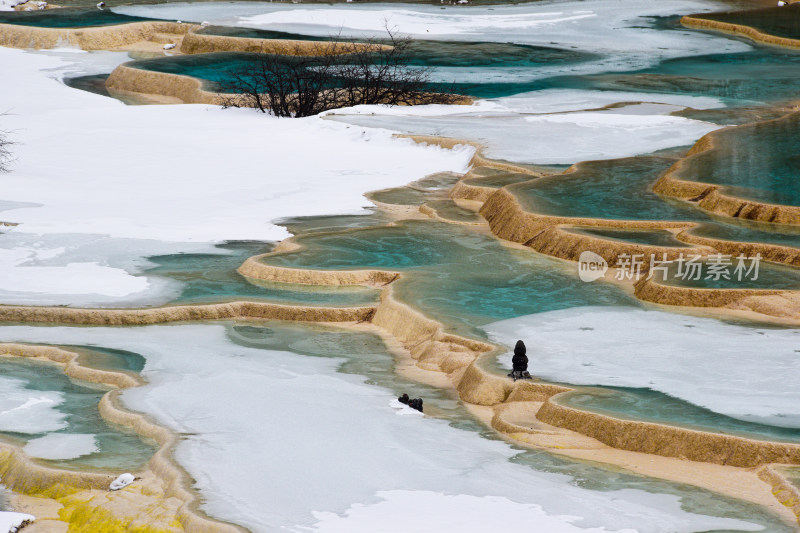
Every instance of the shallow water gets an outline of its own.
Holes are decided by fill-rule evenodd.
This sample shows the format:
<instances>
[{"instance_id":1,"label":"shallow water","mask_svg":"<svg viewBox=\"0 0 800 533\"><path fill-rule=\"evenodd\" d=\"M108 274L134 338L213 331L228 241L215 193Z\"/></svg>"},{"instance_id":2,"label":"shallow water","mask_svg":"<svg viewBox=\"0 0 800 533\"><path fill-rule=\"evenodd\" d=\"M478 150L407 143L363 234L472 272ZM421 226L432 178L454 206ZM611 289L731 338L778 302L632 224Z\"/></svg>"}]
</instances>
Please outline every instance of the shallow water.
<instances>
[{"instance_id":1,"label":"shallow water","mask_svg":"<svg viewBox=\"0 0 800 533\"><path fill-rule=\"evenodd\" d=\"M731 194L770 203L800 206L800 154L797 150L797 139L800 134L800 116L794 114L785 118L721 132L715 136L715 149L699 154L691 159L680 173L681 177L703 182L725 185Z\"/></svg>"},{"instance_id":2,"label":"shallow water","mask_svg":"<svg viewBox=\"0 0 800 533\"><path fill-rule=\"evenodd\" d=\"M761 242L796 247L800 246L800 234L797 229L712 216L691 204L662 197L652 192L652 186L677 159L655 155L634 158L584 163L576 172L537 179L508 187L527 210L548 215L619 220L656 220L702 222L701 226L690 231L701 236L746 242ZM722 156L714 158L721 166L728 163ZM730 166L746 172L745 165L735 166L732 162ZM781 174L790 181L789 174Z\"/></svg>"},{"instance_id":3,"label":"shallow water","mask_svg":"<svg viewBox=\"0 0 800 533\"><path fill-rule=\"evenodd\" d=\"M747 422L728 417L656 391L645 389L619 388L586 389L581 388L558 399L559 404L630 420L641 420L684 427L697 430L740 436L753 439L793 442L800 442L800 429L792 428L784 428Z\"/></svg>"},{"instance_id":4,"label":"shallow water","mask_svg":"<svg viewBox=\"0 0 800 533\"><path fill-rule=\"evenodd\" d=\"M744 260L740 266L736 258L732 258L723 254L720 262L715 263L710 259L699 262L699 269L696 273L687 266L689 257L682 267L686 276L678 276L680 266L677 262L670 265L670 271L665 283L672 285L702 288L800 290L800 269L780 264L760 261L757 270L749 258ZM722 268L722 272L717 274L718 268ZM657 279L662 282L661 273Z\"/></svg>"},{"instance_id":5,"label":"shallow water","mask_svg":"<svg viewBox=\"0 0 800 533\"><path fill-rule=\"evenodd\" d=\"M1 434L21 444L48 435L93 435L97 451L74 459L46 460L49 464L74 469L100 470L111 473L140 469L148 461L155 449L153 444L145 442L133 432L111 425L103 420L96 406L106 390L102 387L72 380L64 375L63 371L58 365L28 360L5 360L0 367L0 377L21 380L31 397L36 397L38 391L45 391L49 394L56 393L62 397L63 402L52 407L63 419L63 428L54 432L45 430L26 434L7 431ZM101 359L88 356L92 363Z\"/></svg>"},{"instance_id":6,"label":"shallow water","mask_svg":"<svg viewBox=\"0 0 800 533\"><path fill-rule=\"evenodd\" d=\"M719 53L667 59L655 66L645 69L619 73L605 73L586 76L549 78L542 83L540 88L571 88L694 95L713 96L721 98L729 105L736 106L796 99L796 80L800 74L800 52L770 47L754 45L749 52Z\"/></svg>"},{"instance_id":7,"label":"shallow water","mask_svg":"<svg viewBox=\"0 0 800 533\"><path fill-rule=\"evenodd\" d=\"M395 287L396 295L429 315L463 331L480 334L474 327L489 322L526 314L583 305L614 305L633 302L613 287L601 284L584 284L578 280L572 268L557 260L504 246L494 237L471 230L439 222L418 222L408 221L389 227L356 230L341 234L302 237L297 240L306 249L266 258L267 263L297 268L328 269L370 268L400 270L407 274Z\"/></svg>"},{"instance_id":8,"label":"shallow water","mask_svg":"<svg viewBox=\"0 0 800 533\"><path fill-rule=\"evenodd\" d=\"M161 277L181 282L180 294L170 303L177 304L197 304L236 300L263 300L287 303L327 306L350 306L374 303L377 299L377 291L359 287L315 287L251 280L240 275L236 270L248 257L272 250L272 244L254 242L236 242L216 246L226 253L212 254L182 254L150 257L149 261L157 265L144 271L144 275Z\"/></svg>"},{"instance_id":9,"label":"shallow water","mask_svg":"<svg viewBox=\"0 0 800 533\"><path fill-rule=\"evenodd\" d=\"M677 240L671 232L663 230L650 231L642 230L625 230L605 229L589 227L575 227L577 228L567 230L574 233L585 234L604 238L639 244L670 247L686 247L690 245Z\"/></svg>"},{"instance_id":10,"label":"shallow water","mask_svg":"<svg viewBox=\"0 0 800 533\"><path fill-rule=\"evenodd\" d=\"M154 19L116 13L109 10L70 8L34 11L0 11L0 23L50 28L61 28L82 27L103 26L145 21L149 21Z\"/></svg>"}]
</instances>

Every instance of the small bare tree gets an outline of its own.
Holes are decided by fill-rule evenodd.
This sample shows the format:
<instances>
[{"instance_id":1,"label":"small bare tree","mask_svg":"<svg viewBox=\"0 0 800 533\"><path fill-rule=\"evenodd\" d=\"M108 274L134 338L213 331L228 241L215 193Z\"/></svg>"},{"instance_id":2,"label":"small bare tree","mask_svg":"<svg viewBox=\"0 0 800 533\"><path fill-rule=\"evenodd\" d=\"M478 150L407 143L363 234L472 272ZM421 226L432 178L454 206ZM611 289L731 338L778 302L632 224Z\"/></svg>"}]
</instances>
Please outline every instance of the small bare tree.
<instances>
[{"instance_id":1,"label":"small bare tree","mask_svg":"<svg viewBox=\"0 0 800 533\"><path fill-rule=\"evenodd\" d=\"M283 54L257 53L248 65L227 72L220 84L222 102L224 107L250 107L282 117L299 117L312 115L335 108L364 104L410 105L438 103L449 104L460 102L465 98L450 91L432 90L430 67L410 67L412 39L405 37L399 37L387 28L388 40L369 39L364 42L297 43Z\"/></svg>"}]
</instances>

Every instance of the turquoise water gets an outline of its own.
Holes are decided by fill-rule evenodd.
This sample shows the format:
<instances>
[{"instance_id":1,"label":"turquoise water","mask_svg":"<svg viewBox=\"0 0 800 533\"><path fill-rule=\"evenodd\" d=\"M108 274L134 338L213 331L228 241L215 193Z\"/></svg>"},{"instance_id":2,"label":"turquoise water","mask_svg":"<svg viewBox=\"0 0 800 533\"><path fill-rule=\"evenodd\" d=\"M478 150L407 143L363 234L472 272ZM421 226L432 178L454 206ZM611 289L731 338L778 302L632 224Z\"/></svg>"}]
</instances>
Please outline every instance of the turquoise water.
<instances>
[{"instance_id":1,"label":"turquoise water","mask_svg":"<svg viewBox=\"0 0 800 533\"><path fill-rule=\"evenodd\" d=\"M464 67L483 69L496 69L502 77L503 69L530 69L582 63L596 57L592 54L570 50L503 43L479 43L415 41L410 49L409 62L411 66L441 69L444 78L448 80L447 68ZM141 69L196 77L209 83L212 88L224 86L230 72L237 71L252 65L257 59L254 54L226 52L209 54L165 57L136 61L130 65ZM505 96L524 91L526 86L513 83L500 83L471 82L451 83L430 83L431 88L437 90L445 89L478 97ZM274 38L282 36L277 32L266 32L264 38ZM224 31L216 30L216 33L237 34L238 30ZM288 34L284 38L312 38ZM255 30L248 30L245 34L249 35Z\"/></svg>"},{"instance_id":2,"label":"turquoise water","mask_svg":"<svg viewBox=\"0 0 800 533\"><path fill-rule=\"evenodd\" d=\"M150 257L149 261L158 265L145 271L147 276L159 276L178 281L182 284L181 294L171 303L176 304L209 303L244 299L315 305L350 306L377 302L377 290L357 287L317 287L276 283L246 279L235 271L246 259L254 255L271 251L272 245L255 242L237 242L217 246L229 254L182 254Z\"/></svg>"},{"instance_id":3,"label":"turquoise water","mask_svg":"<svg viewBox=\"0 0 800 533\"><path fill-rule=\"evenodd\" d=\"M733 224L714 224L708 223L691 230L693 234L700 236L745 242L763 242L794 247L800 247L800 228L783 227L767 228L764 224L752 223L748 224L747 221L739 221L741 225Z\"/></svg>"},{"instance_id":4,"label":"turquoise water","mask_svg":"<svg viewBox=\"0 0 800 533\"><path fill-rule=\"evenodd\" d=\"M436 211L438 216L455 222L476 223L482 222L483 218L476 212L461 207L451 200L444 199L430 201L425 204Z\"/></svg>"},{"instance_id":5,"label":"turquoise water","mask_svg":"<svg viewBox=\"0 0 800 533\"><path fill-rule=\"evenodd\" d=\"M712 216L691 204L658 196L652 190L652 186L676 160L672 158L657 156L642 156L632 158L584 163L578 171L568 174L545 177L508 187L527 210L547 215L624 220L659 220L701 222L702 226L692 231L698 235L745 242L762 242L790 246L800 247L800 231L791 228ZM719 157L720 165L732 164Z\"/></svg>"},{"instance_id":6,"label":"turquoise water","mask_svg":"<svg viewBox=\"0 0 800 533\"><path fill-rule=\"evenodd\" d=\"M665 201L651 190L652 186L665 171L676 161L672 158L653 156L639 157L606 161L598 161L583 165L577 172L538 179L517 185L513 185L508 188L522 203L527 210L545 214L590 218L646 220L704 220L709 218L691 205Z\"/></svg>"},{"instance_id":7,"label":"turquoise water","mask_svg":"<svg viewBox=\"0 0 800 533\"><path fill-rule=\"evenodd\" d=\"M746 25L768 34L787 38L800 39L800 4L791 4L783 7L772 7L760 9L751 9L743 11L711 13L692 15L697 18L712 20L728 23Z\"/></svg>"},{"instance_id":8,"label":"turquoise water","mask_svg":"<svg viewBox=\"0 0 800 533\"><path fill-rule=\"evenodd\" d=\"M154 20L152 19L118 14L108 10L71 8L30 11L0 11L0 23L51 28L61 28L103 26Z\"/></svg>"},{"instance_id":9,"label":"turquoise water","mask_svg":"<svg viewBox=\"0 0 800 533\"><path fill-rule=\"evenodd\" d=\"M580 389L560 397L558 401L564 405L580 409L632 420L641 420L679 426L697 430L740 436L753 439L795 442L800 442L800 430L792 428L783 428L742 421L720 414L653 390L643 389L604 387L596 389Z\"/></svg>"},{"instance_id":10,"label":"turquoise water","mask_svg":"<svg viewBox=\"0 0 800 533\"><path fill-rule=\"evenodd\" d=\"M586 284L579 281L572 266L550 258L507 247L490 235L446 223L408 221L389 227L355 230L340 234L311 235L297 240L308 248L301 251L269 257L268 263L297 268L335 269L369 268L401 270L407 274L396 286L396 295L425 313L446 323L463 332L483 336L475 327L489 322L534 313L585 305L637 304L609 284Z\"/></svg>"},{"instance_id":11,"label":"turquoise water","mask_svg":"<svg viewBox=\"0 0 800 533\"><path fill-rule=\"evenodd\" d=\"M800 290L800 269L779 264L759 261L757 273L750 260L745 259L743 263L743 270L735 272L738 262L734 258L729 265L721 267L729 279L722 275L707 261L700 262L699 275L688 266L683 265L683 272L686 278L677 275L680 267L678 263L672 264L666 281L662 281L662 274L658 273L658 281L668 284L689 287L727 289L767 289Z\"/></svg>"},{"instance_id":12,"label":"turquoise water","mask_svg":"<svg viewBox=\"0 0 800 533\"><path fill-rule=\"evenodd\" d=\"M551 66L555 64L575 64L595 59L599 56L587 52L557 48L509 43L483 42L459 42L414 40L410 48L410 64L418 66L457 67L491 67L498 66L522 67ZM271 30L221 26L208 26L199 32L207 34L245 38L329 41L338 39L322 37L316 37L294 33Z\"/></svg>"},{"instance_id":13,"label":"turquoise water","mask_svg":"<svg viewBox=\"0 0 800 533\"><path fill-rule=\"evenodd\" d=\"M795 99L797 94L797 80L800 75L800 52L755 45L752 51L737 53L703 55L665 60L655 67L634 71L583 76L568 76L551 78L537 83L532 90L544 88L562 88L608 90L620 90L721 97L730 105L748 105Z\"/></svg>"},{"instance_id":14,"label":"turquoise water","mask_svg":"<svg viewBox=\"0 0 800 533\"><path fill-rule=\"evenodd\" d=\"M684 178L727 186L729 192L735 195L771 203L800 206L800 154L797 150L797 140L800 135L800 115L790 115L785 118L736 129L723 130L715 136L716 149L699 154L691 158L679 175Z\"/></svg>"},{"instance_id":15,"label":"turquoise water","mask_svg":"<svg viewBox=\"0 0 800 533\"><path fill-rule=\"evenodd\" d=\"M0 375L19 379L26 382L25 389L40 391L58 391L64 395L64 402L56 408L67 415L66 420L68 427L56 433L92 434L96 436L98 452L71 460L47 460L48 464L76 469L102 470L110 473L128 471L135 471L143 467L155 451L155 445L144 441L135 434L122 428L110 425L102 419L97 408L100 399L107 389L89 384L72 380L64 375L63 370L55 364L26 360L4 360L0 368ZM3 433L4 436L21 443L44 436L44 434Z\"/></svg>"},{"instance_id":16,"label":"turquoise water","mask_svg":"<svg viewBox=\"0 0 800 533\"><path fill-rule=\"evenodd\" d=\"M685 247L689 245L675 239L674 235L668 231L664 230L648 231L650 230L626 230L604 229L589 227L580 227L568 230L574 233L585 234L598 237L646 245L670 247Z\"/></svg>"},{"instance_id":17,"label":"turquoise water","mask_svg":"<svg viewBox=\"0 0 800 533\"><path fill-rule=\"evenodd\" d=\"M501 171L494 171L496 172L489 175L467 179L463 182L470 185L493 188L500 188L509 185L526 181L530 181L534 177L528 174L516 173L512 173Z\"/></svg>"},{"instance_id":18,"label":"turquoise water","mask_svg":"<svg viewBox=\"0 0 800 533\"><path fill-rule=\"evenodd\" d=\"M102 370L130 372L131 373L138 373L143 370L145 363L145 358L136 353L124 350L85 345L65 345L63 348L80 354L80 360L83 365Z\"/></svg>"}]
</instances>

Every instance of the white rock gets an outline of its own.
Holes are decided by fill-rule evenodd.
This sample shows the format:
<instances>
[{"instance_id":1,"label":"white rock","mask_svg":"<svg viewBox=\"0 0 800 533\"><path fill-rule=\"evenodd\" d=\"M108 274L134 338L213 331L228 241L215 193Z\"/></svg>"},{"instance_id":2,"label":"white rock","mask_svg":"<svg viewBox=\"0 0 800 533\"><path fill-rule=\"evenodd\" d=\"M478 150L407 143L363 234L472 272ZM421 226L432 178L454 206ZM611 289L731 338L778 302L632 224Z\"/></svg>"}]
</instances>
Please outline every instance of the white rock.
<instances>
[{"instance_id":1,"label":"white rock","mask_svg":"<svg viewBox=\"0 0 800 533\"><path fill-rule=\"evenodd\" d=\"M124 473L115 479L110 485L109 489L113 491L119 490L131 484L135 479L133 475L129 473Z\"/></svg>"}]
</instances>

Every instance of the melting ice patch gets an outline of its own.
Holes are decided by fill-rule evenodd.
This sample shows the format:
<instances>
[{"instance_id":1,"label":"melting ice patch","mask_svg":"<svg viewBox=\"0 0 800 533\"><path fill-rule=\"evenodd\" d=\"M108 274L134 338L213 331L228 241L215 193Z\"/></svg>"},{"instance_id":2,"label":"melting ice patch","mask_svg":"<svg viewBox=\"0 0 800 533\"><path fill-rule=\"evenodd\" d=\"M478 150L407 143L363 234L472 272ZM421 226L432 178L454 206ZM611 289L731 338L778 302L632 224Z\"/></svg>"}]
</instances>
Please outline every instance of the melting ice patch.
<instances>
[{"instance_id":1,"label":"melting ice patch","mask_svg":"<svg viewBox=\"0 0 800 533\"><path fill-rule=\"evenodd\" d=\"M66 415L58 410L57 407L65 400L60 392L32 390L25 388L26 384L24 380L4 376L0 376L0 431L17 433L34 434L55 431L66 427Z\"/></svg>"},{"instance_id":2,"label":"melting ice patch","mask_svg":"<svg viewBox=\"0 0 800 533\"><path fill-rule=\"evenodd\" d=\"M380 491L375 495L381 501L371 504L355 504L340 516L334 513L313 513L319 521L310 529L318 533L371 533L377 531L384 533L406 533L412 531L431 531L461 533L484 533L488 531L502 531L506 533L529 533L534 530L550 533L603 533L611 531L605 527L580 527L582 517L576 514L562 515L549 515L536 503L522 503L505 497L491 496L479 497L461 494L445 494L427 491L398 491ZM681 511L679 501L674 499L670 501L658 501L659 505L672 509L677 516L668 518L669 523L658 529L634 527L612 530L618 533L636 533L640 531L659 531L674 533L693 531L706 527L710 530L725 527L730 527L737 530L761 531L760 525L750 529L740 521L723 519L705 518ZM610 494L623 500L642 498L643 495L629 489Z\"/></svg>"},{"instance_id":3,"label":"melting ice patch","mask_svg":"<svg viewBox=\"0 0 800 533\"><path fill-rule=\"evenodd\" d=\"M492 339L511 347L519 338L534 348L529 353L532 373L546 379L582 385L599 385L653 389L734 418L784 427L800 427L800 330L737 326L713 319L636 309L586 307L524 316L483 326ZM501 361L508 364L506 355Z\"/></svg>"},{"instance_id":4,"label":"melting ice patch","mask_svg":"<svg viewBox=\"0 0 800 533\"><path fill-rule=\"evenodd\" d=\"M720 127L710 123L679 117L658 114L640 115L609 111L560 113L556 114L530 115L495 113L433 116L399 115L332 115L334 120L367 127L380 127L412 134L435 135L477 141L485 146L484 153L489 157L518 162L541 164L569 164L589 160L612 159L644 154L668 148L693 144L697 139Z\"/></svg>"},{"instance_id":5,"label":"melting ice patch","mask_svg":"<svg viewBox=\"0 0 800 533\"><path fill-rule=\"evenodd\" d=\"M97 452L98 448L95 436L91 434L51 433L42 437L28 441L23 450L28 456L45 459L56 460L61 460L72 459Z\"/></svg>"},{"instance_id":6,"label":"melting ice patch","mask_svg":"<svg viewBox=\"0 0 800 533\"><path fill-rule=\"evenodd\" d=\"M163 424L185 434L176 450L176 459L190 472L205 500L204 511L258 531L315 529L322 532L384 530L414 531L415 515L430 518L444 532L463 531L459 512L468 513L479 525L509 520L508 514L527 528L550 532L615 531L666 533L720 530L755 531L761 527L747 521L710 517L682 510L677 496L633 490L593 491L575 485L572 476L544 472L509 461L520 452L502 441L480 438L476 433L455 428L446 420L431 417L397 416L389 401L397 394L368 384L363 377L336 372L343 359L302 356L284 351L249 348L231 343L223 325L182 325L133 328L86 328L11 326L1 328L4 340L102 346L138 352L146 358L144 386L125 390L121 400L132 409L150 414ZM394 519L403 512L407 518L394 525ZM281 327L271 327L276 336Z\"/></svg>"}]
</instances>

